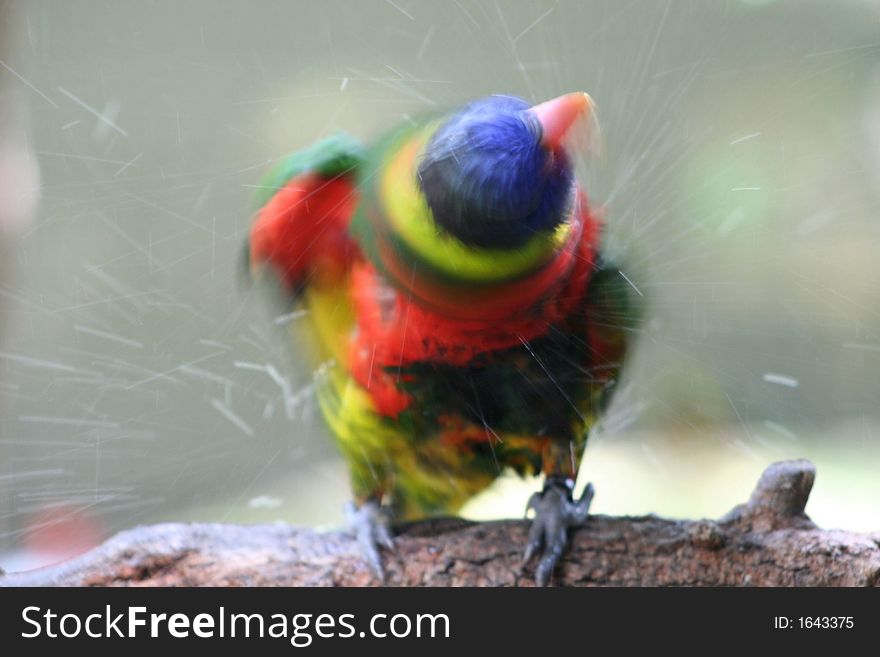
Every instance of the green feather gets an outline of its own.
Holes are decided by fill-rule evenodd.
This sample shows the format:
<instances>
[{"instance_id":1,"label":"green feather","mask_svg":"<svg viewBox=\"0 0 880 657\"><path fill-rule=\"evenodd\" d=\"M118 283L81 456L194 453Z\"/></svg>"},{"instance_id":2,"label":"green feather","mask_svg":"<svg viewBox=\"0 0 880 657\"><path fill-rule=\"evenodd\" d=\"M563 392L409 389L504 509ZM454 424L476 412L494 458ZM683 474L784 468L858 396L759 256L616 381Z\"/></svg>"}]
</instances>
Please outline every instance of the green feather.
<instances>
[{"instance_id":1,"label":"green feather","mask_svg":"<svg viewBox=\"0 0 880 657\"><path fill-rule=\"evenodd\" d=\"M314 172L326 177L331 178L358 169L365 161L365 148L358 140L343 132L338 132L304 149L288 156L270 170L262 180L253 198L253 206L258 209L264 205L292 178L308 172Z\"/></svg>"}]
</instances>

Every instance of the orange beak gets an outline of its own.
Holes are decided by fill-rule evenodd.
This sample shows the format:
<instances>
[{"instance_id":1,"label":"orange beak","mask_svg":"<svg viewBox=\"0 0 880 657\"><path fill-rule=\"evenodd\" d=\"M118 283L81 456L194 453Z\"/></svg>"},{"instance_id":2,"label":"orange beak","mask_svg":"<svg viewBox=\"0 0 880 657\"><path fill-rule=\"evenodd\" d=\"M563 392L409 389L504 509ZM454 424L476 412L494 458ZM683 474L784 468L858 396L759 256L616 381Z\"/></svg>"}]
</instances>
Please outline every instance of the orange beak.
<instances>
[{"instance_id":1,"label":"orange beak","mask_svg":"<svg viewBox=\"0 0 880 657\"><path fill-rule=\"evenodd\" d=\"M582 92L566 94L534 106L530 110L536 117L542 128L542 145L551 150L559 147L566 135L581 116L592 116L594 109L593 101L588 94Z\"/></svg>"}]
</instances>

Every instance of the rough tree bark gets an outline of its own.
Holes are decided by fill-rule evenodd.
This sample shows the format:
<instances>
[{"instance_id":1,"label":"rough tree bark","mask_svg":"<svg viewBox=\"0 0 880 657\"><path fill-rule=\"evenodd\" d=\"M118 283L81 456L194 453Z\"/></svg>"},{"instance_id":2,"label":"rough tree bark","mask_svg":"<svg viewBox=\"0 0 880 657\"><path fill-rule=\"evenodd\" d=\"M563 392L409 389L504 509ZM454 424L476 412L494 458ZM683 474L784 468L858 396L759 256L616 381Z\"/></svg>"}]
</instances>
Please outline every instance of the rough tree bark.
<instances>
[{"instance_id":1,"label":"rough tree bark","mask_svg":"<svg viewBox=\"0 0 880 657\"><path fill-rule=\"evenodd\" d=\"M585 527L571 533L571 549L557 570L555 585L877 586L880 581L880 532L865 534L821 530L803 513L816 472L808 460L777 462L766 469L750 499L719 520L673 521L650 516L618 518L592 516ZM124 531L87 554L66 563L37 571L0 577L0 586L103 586L107 585L194 586L279 586L377 585L361 559L355 541L344 533L300 529L283 524L248 526L212 524L165 524ZM452 518L414 523L398 528L395 553L385 553L388 585L417 586L512 586L533 584L529 568L521 572L520 561L528 527L526 521L504 521L476 524Z\"/></svg>"}]
</instances>

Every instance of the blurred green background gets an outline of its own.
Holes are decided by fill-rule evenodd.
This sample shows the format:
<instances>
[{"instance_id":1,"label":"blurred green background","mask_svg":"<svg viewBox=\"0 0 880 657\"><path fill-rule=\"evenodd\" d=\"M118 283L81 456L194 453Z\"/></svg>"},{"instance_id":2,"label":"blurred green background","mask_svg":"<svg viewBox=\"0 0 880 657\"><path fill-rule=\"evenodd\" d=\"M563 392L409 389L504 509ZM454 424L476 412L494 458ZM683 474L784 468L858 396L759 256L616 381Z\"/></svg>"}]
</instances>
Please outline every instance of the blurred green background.
<instances>
[{"instance_id":1,"label":"blurred green background","mask_svg":"<svg viewBox=\"0 0 880 657\"><path fill-rule=\"evenodd\" d=\"M587 450L581 479L596 483L596 513L715 517L746 498L765 464L786 457L811 457L819 475L808 511L821 526L880 530L880 27L880 1L738 0L711 2L596 1L122 2L28 0L0 4L0 254L0 567L16 570L63 558L126 526L167 520L286 521L316 525L337 525L348 491L346 477L318 415L305 362L287 342L286 318L237 275L254 186L272 162L339 127L367 140L407 117L497 92L540 101L571 90L587 90L599 105L602 154L584 159L581 175L594 202L606 210L612 248L648 305L646 322L615 403ZM520 515L534 482L504 481L465 510L473 517Z\"/></svg>"}]
</instances>

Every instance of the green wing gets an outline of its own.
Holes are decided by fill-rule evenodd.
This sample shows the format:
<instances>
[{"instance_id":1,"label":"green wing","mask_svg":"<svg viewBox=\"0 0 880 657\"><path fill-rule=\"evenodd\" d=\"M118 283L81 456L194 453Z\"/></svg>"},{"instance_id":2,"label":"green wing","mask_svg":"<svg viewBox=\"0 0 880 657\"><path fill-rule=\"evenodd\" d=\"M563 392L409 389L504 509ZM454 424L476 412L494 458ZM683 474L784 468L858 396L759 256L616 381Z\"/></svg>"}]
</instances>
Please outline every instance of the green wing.
<instances>
[{"instance_id":1,"label":"green wing","mask_svg":"<svg viewBox=\"0 0 880 657\"><path fill-rule=\"evenodd\" d=\"M615 263L610 262L600 255L596 264L597 268L591 278L587 302L588 310L588 333L590 341L597 339L611 351L605 354L606 359L611 356L610 362L596 363L605 371L597 371L598 380L606 382L599 396L598 410L603 411L610 401L626 356L633 348L633 343L640 330L640 323L645 311L644 298L633 293L636 289Z\"/></svg>"},{"instance_id":2,"label":"green wing","mask_svg":"<svg viewBox=\"0 0 880 657\"><path fill-rule=\"evenodd\" d=\"M292 178L308 172L315 172L329 178L357 169L362 165L365 159L365 147L358 141L343 131L316 142L311 146L286 157L263 177L253 199L254 207L258 209L264 205Z\"/></svg>"}]
</instances>

